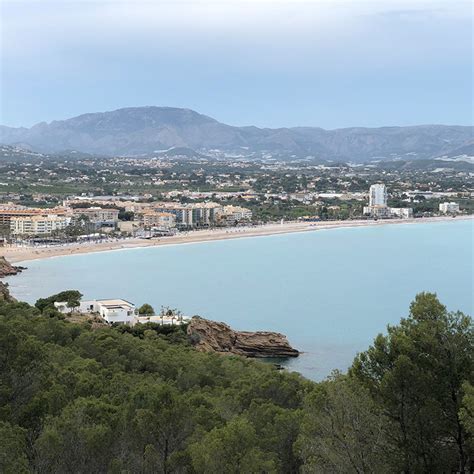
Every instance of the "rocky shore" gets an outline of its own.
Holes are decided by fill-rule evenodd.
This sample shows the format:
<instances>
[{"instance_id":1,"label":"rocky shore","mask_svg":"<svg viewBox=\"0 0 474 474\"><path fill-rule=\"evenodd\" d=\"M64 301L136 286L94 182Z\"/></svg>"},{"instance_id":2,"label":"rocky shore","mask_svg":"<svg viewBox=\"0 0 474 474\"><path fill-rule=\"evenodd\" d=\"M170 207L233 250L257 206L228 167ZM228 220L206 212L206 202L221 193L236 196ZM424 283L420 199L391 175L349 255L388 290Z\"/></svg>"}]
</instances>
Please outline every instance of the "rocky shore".
<instances>
[{"instance_id":1,"label":"rocky shore","mask_svg":"<svg viewBox=\"0 0 474 474\"><path fill-rule=\"evenodd\" d=\"M256 332L236 331L232 329L225 323L211 321L200 317L194 316L186 329L192 343L197 350L204 352L210 352L241 355L242 356L257 358L271 358L296 357L299 355L299 351L291 347L286 337L282 334L274 332Z\"/></svg>"},{"instance_id":2,"label":"rocky shore","mask_svg":"<svg viewBox=\"0 0 474 474\"><path fill-rule=\"evenodd\" d=\"M4 277L15 275L19 273L25 269L25 267L11 265L6 259L5 257L1 256L0 257L0 278L6 278Z\"/></svg>"}]
</instances>

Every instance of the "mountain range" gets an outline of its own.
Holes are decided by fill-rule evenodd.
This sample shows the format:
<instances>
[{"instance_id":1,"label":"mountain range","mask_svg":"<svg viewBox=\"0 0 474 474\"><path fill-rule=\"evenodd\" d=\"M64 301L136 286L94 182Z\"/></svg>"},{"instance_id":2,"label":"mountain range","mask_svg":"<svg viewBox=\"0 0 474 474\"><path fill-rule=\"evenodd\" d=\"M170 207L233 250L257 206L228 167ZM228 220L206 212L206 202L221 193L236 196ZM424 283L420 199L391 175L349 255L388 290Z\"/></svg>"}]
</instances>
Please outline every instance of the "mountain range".
<instances>
[{"instance_id":1,"label":"mountain range","mask_svg":"<svg viewBox=\"0 0 474 474\"><path fill-rule=\"evenodd\" d=\"M187 154L197 153L262 157L270 155L295 159L309 157L324 160L339 160L361 162L379 159L383 160L424 158L451 157L463 155L474 156L474 126L427 125L396 127L366 128L359 127L330 130L314 127L272 128L260 128L253 126L238 127L224 124L212 118L188 109L149 106L126 108L108 112L84 114L70 119L37 124L30 128L0 126L0 143L17 146L39 152L58 153L73 150L90 154L130 156L157 154L172 148L188 149Z\"/></svg>"}]
</instances>

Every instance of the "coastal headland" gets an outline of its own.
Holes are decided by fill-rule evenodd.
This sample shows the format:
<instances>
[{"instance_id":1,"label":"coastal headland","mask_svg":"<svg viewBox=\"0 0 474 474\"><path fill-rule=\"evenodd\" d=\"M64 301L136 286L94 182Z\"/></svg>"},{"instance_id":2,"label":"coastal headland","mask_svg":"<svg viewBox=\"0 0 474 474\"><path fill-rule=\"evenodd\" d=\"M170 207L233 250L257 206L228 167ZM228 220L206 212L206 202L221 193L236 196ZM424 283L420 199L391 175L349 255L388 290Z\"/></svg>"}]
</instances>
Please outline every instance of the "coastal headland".
<instances>
[{"instance_id":1,"label":"coastal headland","mask_svg":"<svg viewBox=\"0 0 474 474\"><path fill-rule=\"evenodd\" d=\"M4 278L6 277L15 275L19 273L23 270L24 270L24 267L11 265L4 256L0 256L0 278Z\"/></svg>"},{"instance_id":2,"label":"coastal headland","mask_svg":"<svg viewBox=\"0 0 474 474\"><path fill-rule=\"evenodd\" d=\"M310 222L286 222L244 227L207 229L179 233L173 236L162 237L150 239L141 239L137 238L110 240L96 243L91 242L46 246L9 246L0 248L0 256L5 257L10 263L16 263L45 258L97 252L159 246L196 243L250 237L257 237L302 232L309 232L327 229L408 224L433 223L447 221L455 221L467 219L472 220L472 215L459 216L454 219L450 217L434 217L409 219L369 220L328 221Z\"/></svg>"},{"instance_id":3,"label":"coastal headland","mask_svg":"<svg viewBox=\"0 0 474 474\"><path fill-rule=\"evenodd\" d=\"M276 358L298 357L299 351L295 349L290 345L286 336L280 333L263 331L254 332L240 331L235 331L226 324L222 322L216 322L195 316L191 320L187 328L187 333L196 349L202 352L212 352L222 354L231 354L244 356L254 358Z\"/></svg>"}]
</instances>

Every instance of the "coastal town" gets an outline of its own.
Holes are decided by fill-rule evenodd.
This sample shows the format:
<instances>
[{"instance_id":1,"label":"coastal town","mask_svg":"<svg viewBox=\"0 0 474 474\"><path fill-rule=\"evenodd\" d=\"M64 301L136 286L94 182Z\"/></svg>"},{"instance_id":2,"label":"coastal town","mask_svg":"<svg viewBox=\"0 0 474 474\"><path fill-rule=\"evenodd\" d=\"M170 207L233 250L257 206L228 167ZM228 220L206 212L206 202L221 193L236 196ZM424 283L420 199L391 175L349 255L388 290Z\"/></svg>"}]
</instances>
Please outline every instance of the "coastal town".
<instances>
[{"instance_id":1,"label":"coastal town","mask_svg":"<svg viewBox=\"0 0 474 474\"><path fill-rule=\"evenodd\" d=\"M365 164L335 163L319 163L314 160L283 160L269 156L259 160L237 157L231 161L218 157L188 156L176 151L171 155L161 156L100 158L87 155L43 155L4 145L0 171L0 243L5 249L100 244L115 242L126 245L131 241L162 241L208 235L254 233L313 224L326 225L433 218L469 215L474 211L473 164L468 161L433 160L423 164L407 161L369 162Z\"/></svg>"},{"instance_id":2,"label":"coastal town","mask_svg":"<svg viewBox=\"0 0 474 474\"><path fill-rule=\"evenodd\" d=\"M177 150L152 156L130 157L102 157L75 153L52 155L31 152L18 147L2 146L0 166L0 254L4 260L3 266L49 257L145 247L314 231L342 227L372 226L471 218L474 211L474 165L469 159L410 161L369 161L365 163L330 162L313 159L294 159L267 154L259 158L242 156L207 156L187 150ZM132 326L149 322L165 325L187 323L189 319L179 314L149 311L145 313L119 295L113 294L107 299L80 301L72 306L66 301L54 301L56 310L69 316L98 318L107 324L116 323ZM21 271L21 267L9 265L5 276Z\"/></svg>"},{"instance_id":3,"label":"coastal town","mask_svg":"<svg viewBox=\"0 0 474 474\"><path fill-rule=\"evenodd\" d=\"M217 227L230 227L257 224L252 218L252 210L241 206L223 205L218 202L205 200L199 203L161 202L148 200L144 202L136 197L126 200L122 197L106 196L91 197L75 196L64 200L61 206L46 208L24 206L10 202L0 205L0 226L4 243L10 240L16 243L64 243L76 238L93 240L108 235L119 237L137 237L148 238L160 236L172 235L178 231ZM388 189L382 182L371 186L368 193L368 205L363 207L363 217L386 219L395 218L413 218L413 207L388 207ZM438 214L457 215L461 213L459 203L446 201L439 204ZM300 221L319 221L322 217L316 214L300 217ZM358 198L365 198L365 193L359 193Z\"/></svg>"}]
</instances>

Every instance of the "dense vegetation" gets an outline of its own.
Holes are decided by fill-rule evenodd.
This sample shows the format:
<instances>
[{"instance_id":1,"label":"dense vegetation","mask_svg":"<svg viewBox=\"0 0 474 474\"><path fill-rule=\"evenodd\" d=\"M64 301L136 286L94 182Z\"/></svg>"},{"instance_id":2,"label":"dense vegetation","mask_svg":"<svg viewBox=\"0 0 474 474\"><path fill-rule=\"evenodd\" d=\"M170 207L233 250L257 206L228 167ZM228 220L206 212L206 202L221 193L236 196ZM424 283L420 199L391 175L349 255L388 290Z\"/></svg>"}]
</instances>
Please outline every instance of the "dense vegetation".
<instances>
[{"instance_id":1,"label":"dense vegetation","mask_svg":"<svg viewBox=\"0 0 474 474\"><path fill-rule=\"evenodd\" d=\"M309 382L297 374L278 371L273 366L237 357L223 357L194 351L182 332L179 338L153 329L152 325L131 329L72 324L52 309L49 299L39 301L42 311L25 303L0 301L0 472L7 473L142 473L377 472L469 472L474 466L473 320L460 313L449 313L433 294L419 294L411 306L409 317L377 338L367 351L357 356L347 375L336 373L322 383Z\"/></svg>"}]
</instances>

